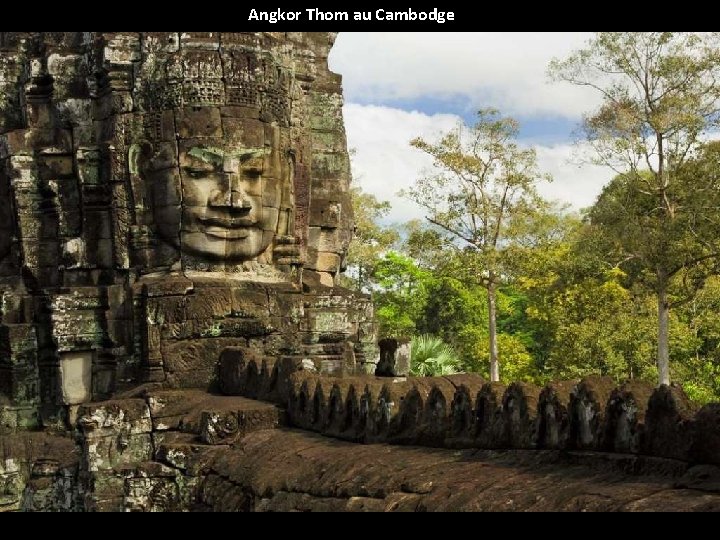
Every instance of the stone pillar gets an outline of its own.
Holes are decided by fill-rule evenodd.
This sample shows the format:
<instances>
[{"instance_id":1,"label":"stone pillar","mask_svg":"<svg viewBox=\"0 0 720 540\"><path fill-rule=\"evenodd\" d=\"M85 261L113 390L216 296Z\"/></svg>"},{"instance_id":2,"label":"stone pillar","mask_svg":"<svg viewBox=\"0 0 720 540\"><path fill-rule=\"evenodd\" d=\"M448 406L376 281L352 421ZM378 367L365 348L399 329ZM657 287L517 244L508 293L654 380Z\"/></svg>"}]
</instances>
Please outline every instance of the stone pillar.
<instances>
[{"instance_id":1,"label":"stone pillar","mask_svg":"<svg viewBox=\"0 0 720 540\"><path fill-rule=\"evenodd\" d=\"M409 339L405 338L395 339L389 338L380 340L378 344L380 348L380 360L375 372L376 376L399 377L404 377L408 375L410 370L411 348L411 344Z\"/></svg>"}]
</instances>

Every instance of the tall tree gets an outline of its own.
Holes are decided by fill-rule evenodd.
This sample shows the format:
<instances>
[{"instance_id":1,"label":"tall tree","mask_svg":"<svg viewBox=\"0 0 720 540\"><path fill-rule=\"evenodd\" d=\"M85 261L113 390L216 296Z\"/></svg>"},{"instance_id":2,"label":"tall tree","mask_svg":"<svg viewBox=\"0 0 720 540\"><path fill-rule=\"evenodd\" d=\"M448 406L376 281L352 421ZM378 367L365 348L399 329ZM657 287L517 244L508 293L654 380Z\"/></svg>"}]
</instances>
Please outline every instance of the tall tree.
<instances>
[{"instance_id":1,"label":"tall tree","mask_svg":"<svg viewBox=\"0 0 720 540\"><path fill-rule=\"evenodd\" d=\"M704 178L690 177L687 170L701 143L702 135L720 124L720 60L719 37L717 33L608 33L597 33L584 49L575 52L563 61L554 60L549 72L555 79L593 88L601 94L602 102L598 110L584 118L585 137L594 150L596 161L614 168L623 177L603 194L602 201L593 218L595 222L609 227L628 259L641 265L657 298L658 310L658 329L657 358L660 384L669 384L669 313L673 303L669 296L672 280L677 275L697 275L698 267L718 254L717 246L710 245L706 220L716 221L717 208L703 202L703 196L712 196L718 187ZM693 198L691 191L701 189L704 195Z\"/></svg>"},{"instance_id":2,"label":"tall tree","mask_svg":"<svg viewBox=\"0 0 720 540\"><path fill-rule=\"evenodd\" d=\"M534 150L520 148L514 141L518 132L518 124L513 120L502 116L494 109L479 110L477 123L470 129L461 126L443 135L438 142L432 143L420 138L414 139L411 144L434 158L435 169L432 173L417 179L413 187L405 192L406 196L427 210L426 220L450 234L458 248L466 253L464 270L487 290L489 322L488 331L491 381L499 381L496 293L506 275L508 249L528 234L527 222L543 204L535 189L536 182L542 178L537 168Z\"/></svg>"}]
</instances>

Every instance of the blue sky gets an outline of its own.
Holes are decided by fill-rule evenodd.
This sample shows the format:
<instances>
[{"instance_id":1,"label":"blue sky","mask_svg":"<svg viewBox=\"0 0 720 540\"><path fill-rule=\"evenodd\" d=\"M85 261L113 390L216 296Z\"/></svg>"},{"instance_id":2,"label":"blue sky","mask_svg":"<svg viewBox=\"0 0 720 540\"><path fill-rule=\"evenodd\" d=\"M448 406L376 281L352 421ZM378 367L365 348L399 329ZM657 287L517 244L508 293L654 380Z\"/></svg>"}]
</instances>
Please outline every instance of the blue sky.
<instances>
[{"instance_id":1,"label":"blue sky","mask_svg":"<svg viewBox=\"0 0 720 540\"><path fill-rule=\"evenodd\" d=\"M611 171L587 164L577 165L577 150L572 143L572 132L579 123L582 113L592 110L598 103L598 96L587 89L547 81L546 68L552 57L564 57L573 50L582 46L592 34L586 33L340 33L328 61L332 70L343 75L346 105L344 111L349 145L356 153L353 162L354 181L366 191L392 203L394 209L387 221L400 221L422 217L422 211L412 203L397 196L399 190L409 186L431 163L421 152L409 146L409 140L418 136L431 139L452 128L459 122L472 123L477 108L494 107L520 121L520 143L536 148L540 167L553 176L554 182L539 186L542 195L565 202L577 209L591 205L604 185L612 176Z\"/></svg>"},{"instance_id":2,"label":"blue sky","mask_svg":"<svg viewBox=\"0 0 720 540\"><path fill-rule=\"evenodd\" d=\"M417 111L427 115L442 114L451 114L459 116L465 124L472 125L476 120L476 113L478 109L469 96L460 94L452 96L437 97L430 94L407 98L385 98L381 95L371 96L365 96L360 91L357 95L349 96L348 102L357 105L378 105L408 111ZM519 138L529 143L535 142L543 144L568 142L572 131L578 126L578 119L555 114L534 115L525 113L516 117L521 122Z\"/></svg>"}]
</instances>

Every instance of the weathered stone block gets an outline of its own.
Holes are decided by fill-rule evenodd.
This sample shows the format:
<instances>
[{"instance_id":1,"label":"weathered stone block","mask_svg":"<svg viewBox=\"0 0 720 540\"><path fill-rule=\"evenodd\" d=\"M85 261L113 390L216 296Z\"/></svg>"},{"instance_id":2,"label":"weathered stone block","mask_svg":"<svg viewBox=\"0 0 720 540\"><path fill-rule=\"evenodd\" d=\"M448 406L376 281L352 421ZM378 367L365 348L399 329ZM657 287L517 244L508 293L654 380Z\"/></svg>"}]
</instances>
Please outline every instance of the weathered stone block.
<instances>
[{"instance_id":1,"label":"weathered stone block","mask_svg":"<svg viewBox=\"0 0 720 540\"><path fill-rule=\"evenodd\" d=\"M409 339L400 339L386 338L378 342L380 349L380 360L374 373L378 376L399 377L408 375L410 371L411 343Z\"/></svg>"},{"instance_id":2,"label":"weathered stone block","mask_svg":"<svg viewBox=\"0 0 720 540\"><path fill-rule=\"evenodd\" d=\"M149 434L152 430L150 413L147 403L142 399L125 399L108 401L92 404L85 404L81 406L78 412L79 419L78 424L82 432L88 438L111 436L123 432L131 435L142 434Z\"/></svg>"},{"instance_id":3,"label":"weathered stone block","mask_svg":"<svg viewBox=\"0 0 720 540\"><path fill-rule=\"evenodd\" d=\"M601 446L604 450L627 453L637 453L640 448L645 429L645 419L649 400L654 390L654 385L641 381L629 381L613 391L609 397L605 413L605 420L604 431L601 441Z\"/></svg>"},{"instance_id":4,"label":"weathered stone block","mask_svg":"<svg viewBox=\"0 0 720 540\"><path fill-rule=\"evenodd\" d=\"M483 385L477 395L475 404L476 418L475 430L477 445L481 448L502 448L505 444L505 425L503 415L503 408L502 399L507 387L501 383L491 382Z\"/></svg>"},{"instance_id":5,"label":"weathered stone block","mask_svg":"<svg viewBox=\"0 0 720 540\"><path fill-rule=\"evenodd\" d=\"M231 444L253 431L277 428L281 423L281 416L279 410L271 406L262 408L254 407L228 412L219 412L207 411L203 413L201 421L201 430L200 437L203 442L210 445Z\"/></svg>"},{"instance_id":6,"label":"weathered stone block","mask_svg":"<svg viewBox=\"0 0 720 540\"><path fill-rule=\"evenodd\" d=\"M412 384L402 379L395 381L387 381L378 393L376 402L372 408L372 414L368 419L368 423L366 427L366 440L379 442L389 440L400 443L412 443L417 435L417 429L422 413L429 388Z\"/></svg>"},{"instance_id":7,"label":"weathered stone block","mask_svg":"<svg viewBox=\"0 0 720 540\"><path fill-rule=\"evenodd\" d=\"M550 383L543 388L538 399L538 417L537 440L538 448L562 449L567 447L570 428L570 397L580 380L571 380Z\"/></svg>"},{"instance_id":8,"label":"weathered stone block","mask_svg":"<svg viewBox=\"0 0 720 540\"><path fill-rule=\"evenodd\" d=\"M570 429L569 444L571 448L584 449L597 449L604 426L606 405L611 393L616 386L611 377L585 377L578 385L571 395L570 406Z\"/></svg>"},{"instance_id":9,"label":"weathered stone block","mask_svg":"<svg viewBox=\"0 0 720 540\"><path fill-rule=\"evenodd\" d=\"M218 378L221 391L227 395L246 395L248 384L248 371L250 363L255 363L255 375L259 371L257 368L258 359L254 352L245 347L229 347L221 351L218 368Z\"/></svg>"},{"instance_id":10,"label":"weathered stone block","mask_svg":"<svg viewBox=\"0 0 720 540\"><path fill-rule=\"evenodd\" d=\"M537 416L538 402L541 389L534 385L527 383L512 383L507 389L503 397L503 413L506 444L511 448L533 449L537 444Z\"/></svg>"},{"instance_id":11,"label":"weathered stone block","mask_svg":"<svg viewBox=\"0 0 720 540\"><path fill-rule=\"evenodd\" d=\"M449 378L456 389L450 404L450 414L448 434L446 445L450 447L470 447L475 434L475 398L486 381L477 374L461 374Z\"/></svg>"},{"instance_id":12,"label":"weathered stone block","mask_svg":"<svg viewBox=\"0 0 720 540\"><path fill-rule=\"evenodd\" d=\"M67 405L79 404L92 400L92 368L94 356L93 352L70 352L61 354L59 367L63 401Z\"/></svg>"},{"instance_id":13,"label":"weathered stone block","mask_svg":"<svg viewBox=\"0 0 720 540\"><path fill-rule=\"evenodd\" d=\"M689 460L689 451L693 441L694 417L698 408L692 404L680 386L662 385L651 394L648 404L645 421L645 435L643 439L642 450L645 454L684 460Z\"/></svg>"},{"instance_id":14,"label":"weathered stone block","mask_svg":"<svg viewBox=\"0 0 720 540\"><path fill-rule=\"evenodd\" d=\"M23 492L25 488L25 482L22 475L19 471L6 472L4 473L0 471L0 512L15 511L19 510L21 506ZM5 468L0 465L0 469L8 470L7 463ZM11 465L10 469L14 468Z\"/></svg>"},{"instance_id":15,"label":"weathered stone block","mask_svg":"<svg viewBox=\"0 0 720 540\"><path fill-rule=\"evenodd\" d=\"M188 475L197 476L208 472L210 465L219 453L225 450L227 447L223 445L207 445L196 442L188 442L186 443L164 443L160 444L157 452L157 459L176 469L177 469Z\"/></svg>"},{"instance_id":16,"label":"weathered stone block","mask_svg":"<svg viewBox=\"0 0 720 540\"><path fill-rule=\"evenodd\" d=\"M705 463L720 464L720 403L711 403L702 407L695 416L694 421L693 438L689 453L691 460L697 463Z\"/></svg>"},{"instance_id":17,"label":"weathered stone block","mask_svg":"<svg viewBox=\"0 0 720 540\"><path fill-rule=\"evenodd\" d=\"M451 403L455 392L455 386L449 381L441 377L433 377L424 382L432 383L430 391L428 394L418 428L418 441L422 444L430 446L442 446L449 432L450 422Z\"/></svg>"},{"instance_id":18,"label":"weathered stone block","mask_svg":"<svg viewBox=\"0 0 720 540\"><path fill-rule=\"evenodd\" d=\"M310 263L310 267L322 272L336 273L340 271L341 257L336 253L322 252L318 252L317 258L314 264Z\"/></svg>"},{"instance_id":19,"label":"weathered stone block","mask_svg":"<svg viewBox=\"0 0 720 540\"><path fill-rule=\"evenodd\" d=\"M178 135L181 139L186 139L194 137L222 137L223 133L220 112L219 108L196 107L187 107L176 111L176 127Z\"/></svg>"},{"instance_id":20,"label":"weathered stone block","mask_svg":"<svg viewBox=\"0 0 720 540\"><path fill-rule=\"evenodd\" d=\"M155 462L140 463L132 468L126 468L122 471L124 480L123 510L131 512L176 512L184 509L182 489L182 480L178 471L163 464Z\"/></svg>"}]
</instances>

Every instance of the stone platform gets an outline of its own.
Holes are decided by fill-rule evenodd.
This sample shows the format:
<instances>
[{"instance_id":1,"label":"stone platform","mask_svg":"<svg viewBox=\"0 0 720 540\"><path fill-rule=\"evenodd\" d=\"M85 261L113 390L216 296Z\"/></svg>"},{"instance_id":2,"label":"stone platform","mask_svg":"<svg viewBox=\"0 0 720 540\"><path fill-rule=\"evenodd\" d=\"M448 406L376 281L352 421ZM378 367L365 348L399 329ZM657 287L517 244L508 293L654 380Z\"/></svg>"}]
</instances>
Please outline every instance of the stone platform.
<instances>
[{"instance_id":1,"label":"stone platform","mask_svg":"<svg viewBox=\"0 0 720 540\"><path fill-rule=\"evenodd\" d=\"M382 444L357 445L299 431L283 429L251 433L235 446L220 454L212 464L199 493L200 502L209 510L218 511L577 511L720 511L720 468L711 466L687 467L678 461L625 455L587 452L525 451L452 450L393 446Z\"/></svg>"}]
</instances>

